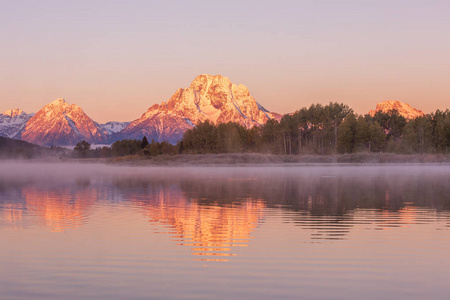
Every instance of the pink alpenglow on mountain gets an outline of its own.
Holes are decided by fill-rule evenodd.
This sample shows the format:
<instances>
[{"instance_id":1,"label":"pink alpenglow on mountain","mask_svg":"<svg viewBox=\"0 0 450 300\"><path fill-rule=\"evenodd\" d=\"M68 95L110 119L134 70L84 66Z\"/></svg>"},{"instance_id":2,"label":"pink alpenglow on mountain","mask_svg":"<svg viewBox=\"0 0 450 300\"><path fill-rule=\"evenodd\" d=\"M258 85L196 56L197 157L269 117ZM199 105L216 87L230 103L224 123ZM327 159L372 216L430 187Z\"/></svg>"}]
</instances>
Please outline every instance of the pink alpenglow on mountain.
<instances>
[{"instance_id":1,"label":"pink alpenglow on mountain","mask_svg":"<svg viewBox=\"0 0 450 300\"><path fill-rule=\"evenodd\" d=\"M22 114L24 114L24 112L18 108L14 109L8 110L2 113L2 114L11 118L18 116Z\"/></svg>"},{"instance_id":2,"label":"pink alpenglow on mountain","mask_svg":"<svg viewBox=\"0 0 450 300\"><path fill-rule=\"evenodd\" d=\"M383 101L385 102L378 103L375 110L373 110L369 111L369 115L373 116L377 113L375 112L381 111L386 113L392 110L397 110L401 116L405 117L407 119L414 119L421 116L424 116L425 114L423 111L413 108L408 104L398 101Z\"/></svg>"},{"instance_id":3,"label":"pink alpenglow on mountain","mask_svg":"<svg viewBox=\"0 0 450 300\"><path fill-rule=\"evenodd\" d=\"M21 139L35 144L47 146L54 145L64 146L69 145L74 145L78 142L84 140L90 143L95 143L99 144L105 142L107 138L106 132L96 123L84 113L82 109L74 104L68 105L64 99L58 99L45 106L30 119L20 134Z\"/></svg>"},{"instance_id":4,"label":"pink alpenglow on mountain","mask_svg":"<svg viewBox=\"0 0 450 300\"><path fill-rule=\"evenodd\" d=\"M141 117L130 124L120 133L121 137L141 139L144 135L150 140L176 142L182 138L184 132L200 122L208 120L213 123L237 122L248 128L261 125L273 118L280 120L281 115L270 112L256 102L249 92L248 88L241 84L237 85L233 83L226 77L219 75L198 75L188 88L178 89L168 101L153 105Z\"/></svg>"}]
</instances>

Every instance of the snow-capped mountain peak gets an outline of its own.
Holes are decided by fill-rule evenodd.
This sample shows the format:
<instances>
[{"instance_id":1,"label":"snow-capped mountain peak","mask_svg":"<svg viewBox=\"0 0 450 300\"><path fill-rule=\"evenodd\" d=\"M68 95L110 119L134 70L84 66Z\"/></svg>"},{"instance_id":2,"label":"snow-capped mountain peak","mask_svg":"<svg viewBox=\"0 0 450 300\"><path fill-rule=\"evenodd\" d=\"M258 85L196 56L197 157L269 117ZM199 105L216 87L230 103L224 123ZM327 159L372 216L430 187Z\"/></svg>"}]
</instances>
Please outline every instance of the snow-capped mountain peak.
<instances>
[{"instance_id":1,"label":"snow-capped mountain peak","mask_svg":"<svg viewBox=\"0 0 450 300\"><path fill-rule=\"evenodd\" d=\"M59 98L55 100L48 104L55 105L61 105L66 103L65 99L61 98Z\"/></svg>"},{"instance_id":2,"label":"snow-capped mountain peak","mask_svg":"<svg viewBox=\"0 0 450 300\"><path fill-rule=\"evenodd\" d=\"M85 114L81 108L74 104L69 105L64 99L60 98L46 105L31 118L27 123L20 134L21 139L33 143L41 145L74 145L78 142L84 140L88 142L97 144L105 142L107 138L106 132L102 129L90 118Z\"/></svg>"},{"instance_id":3,"label":"snow-capped mountain peak","mask_svg":"<svg viewBox=\"0 0 450 300\"><path fill-rule=\"evenodd\" d=\"M232 83L228 78L220 75L215 76L203 74L196 77L188 88L179 88L168 101L153 105L138 119L132 122L122 131L118 138L141 138L145 135L147 138L159 141L167 140L173 143L181 139L184 132L197 123L208 120L215 123L237 122L249 128L263 124L268 120L272 118L282 118L279 114L271 113L260 105L255 100L250 94L248 88L241 84L237 85Z\"/></svg>"},{"instance_id":4,"label":"snow-capped mountain peak","mask_svg":"<svg viewBox=\"0 0 450 300\"><path fill-rule=\"evenodd\" d=\"M405 117L407 119L413 119L424 115L426 114L422 111L412 107L408 104L400 101L395 101L391 100L393 101L385 101L381 102L376 105L376 109L374 110L369 111L369 115L373 116L379 111L386 113L392 110L397 110L401 116Z\"/></svg>"}]
</instances>

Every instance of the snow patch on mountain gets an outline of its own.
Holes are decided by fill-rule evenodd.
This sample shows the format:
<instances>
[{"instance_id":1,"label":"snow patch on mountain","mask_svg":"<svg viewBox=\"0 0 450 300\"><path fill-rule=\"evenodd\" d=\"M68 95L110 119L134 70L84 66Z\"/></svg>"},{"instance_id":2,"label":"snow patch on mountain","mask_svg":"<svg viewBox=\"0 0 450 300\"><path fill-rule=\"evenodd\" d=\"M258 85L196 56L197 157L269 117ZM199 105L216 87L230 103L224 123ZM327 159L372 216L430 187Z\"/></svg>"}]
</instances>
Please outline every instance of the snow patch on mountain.
<instances>
[{"instance_id":1,"label":"snow patch on mountain","mask_svg":"<svg viewBox=\"0 0 450 300\"><path fill-rule=\"evenodd\" d=\"M128 126L131 122L125 122L111 121L104 124L99 124L99 126L109 135L113 135L111 134L117 133L121 131Z\"/></svg>"},{"instance_id":2,"label":"snow patch on mountain","mask_svg":"<svg viewBox=\"0 0 450 300\"><path fill-rule=\"evenodd\" d=\"M69 125L72 129L77 135L81 135L77 127L76 126L76 125L69 117L64 114L65 117Z\"/></svg>"}]
</instances>

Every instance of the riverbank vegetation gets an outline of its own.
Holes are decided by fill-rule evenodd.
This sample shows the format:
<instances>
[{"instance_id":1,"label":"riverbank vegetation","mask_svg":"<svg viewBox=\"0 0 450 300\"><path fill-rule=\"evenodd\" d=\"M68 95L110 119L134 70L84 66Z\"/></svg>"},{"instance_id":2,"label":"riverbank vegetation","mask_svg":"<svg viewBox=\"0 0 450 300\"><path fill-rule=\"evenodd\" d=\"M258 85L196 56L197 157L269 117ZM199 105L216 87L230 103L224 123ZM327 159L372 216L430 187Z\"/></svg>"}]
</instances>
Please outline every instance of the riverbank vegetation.
<instances>
[{"instance_id":1,"label":"riverbank vegetation","mask_svg":"<svg viewBox=\"0 0 450 300\"><path fill-rule=\"evenodd\" d=\"M214 124L208 121L202 122L185 133L182 140L175 146L165 142L130 140L119 141L113 144L111 148L110 157L133 155L153 157L160 155L189 154L254 153L280 155L317 155L321 156L341 154L370 153L413 154L450 154L450 110L438 111L408 121L395 110L386 113L378 111L374 116L368 115L357 115L345 104L331 103L327 105L316 104L301 109L292 114L284 115L279 122L273 119L261 126L248 129L237 123L228 123Z\"/></svg>"}]
</instances>

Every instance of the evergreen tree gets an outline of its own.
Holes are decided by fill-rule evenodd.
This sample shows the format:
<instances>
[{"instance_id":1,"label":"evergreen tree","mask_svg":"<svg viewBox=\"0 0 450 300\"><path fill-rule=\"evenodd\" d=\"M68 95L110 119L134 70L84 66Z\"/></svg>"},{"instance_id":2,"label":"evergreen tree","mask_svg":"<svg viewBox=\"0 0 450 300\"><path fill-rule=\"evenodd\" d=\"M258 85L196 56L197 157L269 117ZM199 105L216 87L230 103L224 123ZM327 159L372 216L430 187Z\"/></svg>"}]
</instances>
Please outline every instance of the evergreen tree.
<instances>
[{"instance_id":1,"label":"evergreen tree","mask_svg":"<svg viewBox=\"0 0 450 300\"><path fill-rule=\"evenodd\" d=\"M406 125L407 121L397 110L394 109L386 113L381 111L377 112L374 117L375 121L377 121L387 133L388 137L393 139L395 141L399 140L403 133L403 129Z\"/></svg>"},{"instance_id":2,"label":"evergreen tree","mask_svg":"<svg viewBox=\"0 0 450 300\"><path fill-rule=\"evenodd\" d=\"M357 118L355 130L355 152L375 152L383 150L385 141L386 135L384 131L378 123L373 118L368 115L364 116L360 116Z\"/></svg>"},{"instance_id":3,"label":"evergreen tree","mask_svg":"<svg viewBox=\"0 0 450 300\"><path fill-rule=\"evenodd\" d=\"M183 139L185 150L189 152L200 153L217 153L217 126L214 125L207 120L205 122L201 122L195 127L188 130L184 133Z\"/></svg>"},{"instance_id":4,"label":"evergreen tree","mask_svg":"<svg viewBox=\"0 0 450 300\"><path fill-rule=\"evenodd\" d=\"M77 143L74 149L74 151L79 155L77 156L83 157L87 157L89 153L91 145L87 142L84 140L82 141Z\"/></svg>"},{"instance_id":5,"label":"evergreen tree","mask_svg":"<svg viewBox=\"0 0 450 300\"><path fill-rule=\"evenodd\" d=\"M276 154L280 154L285 152L280 150L284 148L281 142L281 135L279 122L275 119L271 119L266 122L260 129L261 135L261 144L262 152L266 152Z\"/></svg>"},{"instance_id":6,"label":"evergreen tree","mask_svg":"<svg viewBox=\"0 0 450 300\"><path fill-rule=\"evenodd\" d=\"M368 151L371 152L378 152L383 151L383 150L385 146L386 135L383 129L378 123L379 122L373 121L375 122L370 122L368 128Z\"/></svg>"},{"instance_id":7,"label":"evergreen tree","mask_svg":"<svg viewBox=\"0 0 450 300\"><path fill-rule=\"evenodd\" d=\"M126 139L118 141L117 141L113 143L111 147L112 153L112 155L117 156L122 156L133 155L137 154L140 149L141 151L141 143L143 143L139 140L131 140Z\"/></svg>"},{"instance_id":8,"label":"evergreen tree","mask_svg":"<svg viewBox=\"0 0 450 300\"><path fill-rule=\"evenodd\" d=\"M349 114L340 125L338 129L338 136L337 145L339 153L353 153L355 148L356 133L357 121L355 114Z\"/></svg>"},{"instance_id":9,"label":"evergreen tree","mask_svg":"<svg viewBox=\"0 0 450 300\"><path fill-rule=\"evenodd\" d=\"M432 136L434 146L437 152L447 152L450 148L450 111L447 109L446 111L442 111L438 110L435 113L431 114L432 133L433 137Z\"/></svg>"},{"instance_id":10,"label":"evergreen tree","mask_svg":"<svg viewBox=\"0 0 450 300\"><path fill-rule=\"evenodd\" d=\"M432 124L431 119L427 116L421 116L423 117L418 117L412 120L409 120L404 128L404 147L406 152L413 153L420 153L429 152L433 151L432 136Z\"/></svg>"},{"instance_id":11,"label":"evergreen tree","mask_svg":"<svg viewBox=\"0 0 450 300\"><path fill-rule=\"evenodd\" d=\"M141 143L141 149L144 149L149 143L146 136L144 136Z\"/></svg>"}]
</instances>

